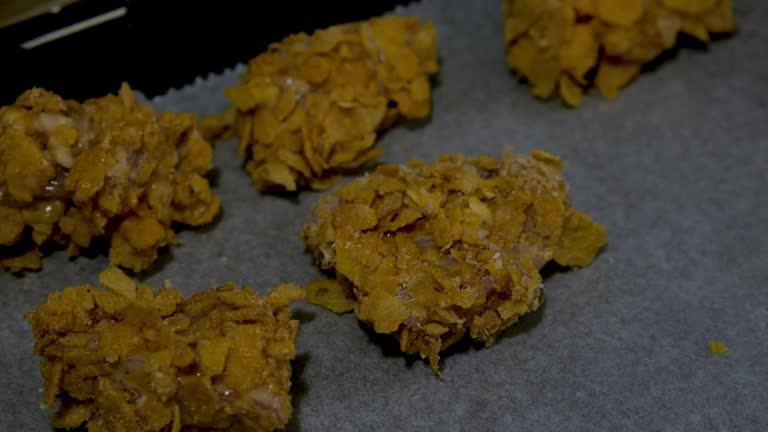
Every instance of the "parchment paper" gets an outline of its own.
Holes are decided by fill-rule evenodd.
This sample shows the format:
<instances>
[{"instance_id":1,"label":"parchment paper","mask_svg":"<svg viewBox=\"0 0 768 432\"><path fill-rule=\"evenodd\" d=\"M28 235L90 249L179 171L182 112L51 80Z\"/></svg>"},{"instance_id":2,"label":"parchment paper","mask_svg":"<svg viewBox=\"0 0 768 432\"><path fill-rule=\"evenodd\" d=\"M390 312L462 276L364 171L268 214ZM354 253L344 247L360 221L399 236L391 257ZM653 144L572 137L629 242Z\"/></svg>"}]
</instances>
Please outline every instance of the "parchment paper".
<instances>
[{"instance_id":1,"label":"parchment paper","mask_svg":"<svg viewBox=\"0 0 768 432\"><path fill-rule=\"evenodd\" d=\"M615 103L601 101L593 91L578 111L534 100L505 68L499 0L427 0L397 11L433 20L437 24L442 67L434 94L434 113L430 121L393 128L382 137L383 162L402 163L415 156L430 160L445 152L498 155L505 145L512 144L522 153L538 147L563 157L574 205L607 226L611 242L592 266L577 272L550 275L545 282L546 306L509 330L488 350L465 343L444 356L442 382L421 361L401 355L391 338L372 335L351 314L340 316L304 303L295 309L302 323L294 365L295 417L288 429L295 431L759 431L768 430L768 203L768 47L768 2L744 0L735 5L743 29L737 36L714 43L708 50L685 50L634 82ZM223 215L213 227L181 233L182 246L172 249L143 280L156 286L169 278L188 295L226 281L252 285L262 291L284 280L304 284L320 275L298 238L304 219L321 194L306 191L293 198L260 195L251 184L230 142L218 142L215 153ZM39 409L42 385L32 348L32 335L22 316L52 292L76 283L96 283L96 274L108 265L106 257L68 259L61 251L45 259L43 271L22 276L0 275L0 336L3 348L0 357L0 431L49 431L49 412ZM227 105L221 89L236 82L242 66L155 99L158 108L211 114ZM731 349L727 355L710 356L707 346L709 340L720 340Z\"/></svg>"}]
</instances>

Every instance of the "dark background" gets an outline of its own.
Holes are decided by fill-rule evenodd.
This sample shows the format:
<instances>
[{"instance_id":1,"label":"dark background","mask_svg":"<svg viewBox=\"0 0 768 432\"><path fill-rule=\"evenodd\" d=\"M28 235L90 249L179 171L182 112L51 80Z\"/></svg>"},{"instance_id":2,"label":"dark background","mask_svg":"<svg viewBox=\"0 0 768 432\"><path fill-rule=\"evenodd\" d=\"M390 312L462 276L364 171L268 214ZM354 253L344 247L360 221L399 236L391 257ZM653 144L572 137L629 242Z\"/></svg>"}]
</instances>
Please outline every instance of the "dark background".
<instances>
[{"instance_id":1,"label":"dark background","mask_svg":"<svg viewBox=\"0 0 768 432\"><path fill-rule=\"evenodd\" d=\"M0 105L10 104L23 91L33 86L43 87L58 93L67 98L85 99L116 91L123 80L150 97L164 93L171 87L180 87L193 81L195 77L215 73L256 56L271 43L298 31L308 32L331 25L381 14L409 1L383 0L368 0L352 2L332 0L316 1L242 1L222 0L202 2L147 0L86 0L66 7L56 14L47 14L0 30L0 51L2 49ZM128 6L127 16L29 50L19 48L22 42L121 6Z\"/></svg>"}]
</instances>

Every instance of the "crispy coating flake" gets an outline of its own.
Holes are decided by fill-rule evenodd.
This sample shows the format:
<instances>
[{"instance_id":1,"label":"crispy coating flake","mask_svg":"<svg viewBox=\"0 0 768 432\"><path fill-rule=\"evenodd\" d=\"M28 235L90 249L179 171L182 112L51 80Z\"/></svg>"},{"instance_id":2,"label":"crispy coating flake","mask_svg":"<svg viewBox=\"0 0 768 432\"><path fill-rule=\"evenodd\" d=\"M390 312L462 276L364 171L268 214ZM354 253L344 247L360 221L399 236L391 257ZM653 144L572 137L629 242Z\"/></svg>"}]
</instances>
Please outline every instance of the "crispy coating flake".
<instances>
[{"instance_id":1,"label":"crispy coating flake","mask_svg":"<svg viewBox=\"0 0 768 432\"><path fill-rule=\"evenodd\" d=\"M306 293L306 300L310 303L322 306L338 314L342 314L353 310L356 302L352 291L349 286L342 283L337 279L319 279L312 282L305 287Z\"/></svg>"},{"instance_id":2,"label":"crispy coating flake","mask_svg":"<svg viewBox=\"0 0 768 432\"><path fill-rule=\"evenodd\" d=\"M198 133L194 115L168 113L158 116L149 105L138 104L130 87L125 83L117 94L80 103L67 100L42 89L32 89L21 95L13 105L0 107L0 221L0 270L40 269L40 246L51 243L65 245L69 254L76 255L100 238L111 241L110 257L111 263L136 271L144 269L156 259L158 248L177 242L170 224L177 222L195 226L210 222L219 210L219 198L212 193L207 179L203 177L212 167L212 148Z\"/></svg>"},{"instance_id":3,"label":"crispy coating flake","mask_svg":"<svg viewBox=\"0 0 768 432\"><path fill-rule=\"evenodd\" d=\"M594 83L604 98L613 99L641 70L643 66L677 43L678 34L684 33L708 44L711 34L726 34L735 32L737 28L731 0L504 0L505 39L508 65L516 74L527 81L534 96L546 99L558 94L566 105L573 107L581 105L583 93L592 81L590 72L596 69Z\"/></svg>"},{"instance_id":4,"label":"crispy coating flake","mask_svg":"<svg viewBox=\"0 0 768 432\"><path fill-rule=\"evenodd\" d=\"M237 112L234 106L232 106L215 116L206 116L200 119L199 129L206 140L213 142L218 139L226 139L230 138L232 134Z\"/></svg>"},{"instance_id":5,"label":"crispy coating flake","mask_svg":"<svg viewBox=\"0 0 768 432\"><path fill-rule=\"evenodd\" d=\"M341 187L321 200L314 209L304 228L302 238L323 269L334 269L341 285L351 285L356 299L355 314L379 333L392 333L398 338L402 351L428 358L433 369L438 372L439 352L468 334L490 346L500 332L524 314L537 309L541 302L542 279L538 271L551 259L564 266L579 267L588 265L607 240L606 230L585 215L570 207L566 184L562 177L563 164L557 157L537 150L529 156L514 155L508 148L500 159L485 156L469 159L459 155L444 155L431 166L416 160L404 166L381 166L373 173Z\"/></svg>"},{"instance_id":6,"label":"crispy coating flake","mask_svg":"<svg viewBox=\"0 0 768 432\"><path fill-rule=\"evenodd\" d=\"M296 34L270 46L267 52L251 60L240 85L226 90L226 94L237 109L236 128L240 139L238 151L246 157L246 168L258 189L295 191L300 188L325 189L336 181L340 172L361 166L377 158L382 150L374 146L377 132L390 126L397 117L420 119L429 115L431 104L429 76L438 70L435 40L435 27L430 23L420 23L417 18L392 16L330 27L312 34Z\"/></svg>"},{"instance_id":7,"label":"crispy coating flake","mask_svg":"<svg viewBox=\"0 0 768 432\"><path fill-rule=\"evenodd\" d=\"M720 355L725 354L729 352L729 349L723 343L716 341L711 341L708 343L710 354L715 355Z\"/></svg>"},{"instance_id":8,"label":"crispy coating flake","mask_svg":"<svg viewBox=\"0 0 768 432\"><path fill-rule=\"evenodd\" d=\"M49 408L60 398L63 404L52 420L55 428L76 428L85 424L90 432L191 431L269 431L283 427L292 414L290 393L291 361L295 354L294 341L300 324L291 318L289 303L303 297L303 289L284 283L262 298L248 287L238 291L232 283L214 288L185 300L177 289L168 284L155 292L151 287L137 284L114 266L98 275L103 291L88 285L73 286L52 294L36 309L25 316L34 331L36 353L44 357L40 372L45 380L44 403Z\"/></svg>"}]
</instances>

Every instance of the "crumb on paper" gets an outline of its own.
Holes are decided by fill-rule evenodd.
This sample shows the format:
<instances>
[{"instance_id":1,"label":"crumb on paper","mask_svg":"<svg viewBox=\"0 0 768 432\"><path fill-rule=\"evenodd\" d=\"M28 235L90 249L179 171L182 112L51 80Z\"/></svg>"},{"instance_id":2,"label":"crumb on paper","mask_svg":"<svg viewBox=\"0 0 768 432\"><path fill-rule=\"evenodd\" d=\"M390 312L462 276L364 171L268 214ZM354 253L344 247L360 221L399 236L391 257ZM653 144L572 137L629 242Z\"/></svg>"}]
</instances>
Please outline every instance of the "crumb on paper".
<instances>
[{"instance_id":1,"label":"crumb on paper","mask_svg":"<svg viewBox=\"0 0 768 432\"><path fill-rule=\"evenodd\" d=\"M725 354L729 352L729 349L723 343L716 341L710 341L708 345L709 345L709 348L710 354L715 355L720 355Z\"/></svg>"},{"instance_id":2,"label":"crumb on paper","mask_svg":"<svg viewBox=\"0 0 768 432\"><path fill-rule=\"evenodd\" d=\"M416 161L401 166L391 165L381 166L373 173L342 186L319 201L304 226L302 238L321 268L335 271L338 281L334 287L351 287L356 303L353 307L358 318L372 326L376 332L395 334L403 352L418 354L437 372L440 352L467 334L489 347L503 329L513 324L523 315L537 309L542 301L540 268L551 259L573 268L589 265L607 240L606 230L588 216L570 207L566 184L562 176L563 163L556 156L536 150L529 156L515 155L509 149L499 158L484 156L470 159L460 155L444 155L431 165Z\"/></svg>"},{"instance_id":3,"label":"crumb on paper","mask_svg":"<svg viewBox=\"0 0 768 432\"><path fill-rule=\"evenodd\" d=\"M291 318L290 303L303 297L303 290L291 284L281 284L262 297L248 287L238 289L230 283L184 299L176 288L164 287L158 290L136 283L115 267L100 273L101 290L87 284L69 287L49 295L47 300L25 316L34 333L36 353L44 358L40 369L45 382L43 406L50 408L60 399L61 405L52 420L54 428L70 429L86 426L90 432L207 430L268 431L282 428L292 416L290 389L291 361L295 355L294 341L300 324Z\"/></svg>"},{"instance_id":4,"label":"crumb on paper","mask_svg":"<svg viewBox=\"0 0 768 432\"><path fill-rule=\"evenodd\" d=\"M236 110L234 107L230 107L218 115L214 116L205 116L201 118L199 125L200 130L204 138L212 142L219 139L228 139L233 135L233 131L236 115Z\"/></svg>"},{"instance_id":5,"label":"crumb on paper","mask_svg":"<svg viewBox=\"0 0 768 432\"><path fill-rule=\"evenodd\" d=\"M567 106L575 107L581 105L583 94L591 84L595 85L605 99L614 99L625 86L637 76L645 65L676 45L680 34L685 34L708 44L711 35L732 33L738 30L731 0L505 0L503 11L505 27L504 40L507 50L507 63L516 74L527 81L534 96L545 100L558 95Z\"/></svg>"},{"instance_id":6,"label":"crumb on paper","mask_svg":"<svg viewBox=\"0 0 768 432\"><path fill-rule=\"evenodd\" d=\"M350 287L341 283L339 280L326 278L313 281L306 288L306 299L309 303L318 305L326 308L338 314L342 314L353 310L356 302L354 296Z\"/></svg>"},{"instance_id":7,"label":"crumb on paper","mask_svg":"<svg viewBox=\"0 0 768 432\"><path fill-rule=\"evenodd\" d=\"M326 189L338 180L341 173L364 165L378 158L383 150L375 146L377 133L391 126L397 118L425 119L431 111L431 91L430 76L438 71L435 26L412 17L389 16L365 21L334 26L309 35L302 33L290 36L250 61L239 86L226 89L225 93L236 109L235 127L239 140L238 152L246 158L246 167L257 189L264 191L295 191L303 188Z\"/></svg>"},{"instance_id":8,"label":"crumb on paper","mask_svg":"<svg viewBox=\"0 0 768 432\"><path fill-rule=\"evenodd\" d=\"M0 270L20 271L41 268L41 247L52 244L64 246L69 255L77 255L104 239L110 244L109 254L111 263L135 271L143 270L156 260L158 249L178 243L170 224L177 222L195 227L210 222L219 211L219 199L211 190L205 175L212 167L212 148L199 134L194 115L167 113L158 116L149 105L138 103L133 91L124 83L119 93L79 103L38 88L25 91L13 105L0 107L0 217L3 221L0 231Z\"/></svg>"}]
</instances>

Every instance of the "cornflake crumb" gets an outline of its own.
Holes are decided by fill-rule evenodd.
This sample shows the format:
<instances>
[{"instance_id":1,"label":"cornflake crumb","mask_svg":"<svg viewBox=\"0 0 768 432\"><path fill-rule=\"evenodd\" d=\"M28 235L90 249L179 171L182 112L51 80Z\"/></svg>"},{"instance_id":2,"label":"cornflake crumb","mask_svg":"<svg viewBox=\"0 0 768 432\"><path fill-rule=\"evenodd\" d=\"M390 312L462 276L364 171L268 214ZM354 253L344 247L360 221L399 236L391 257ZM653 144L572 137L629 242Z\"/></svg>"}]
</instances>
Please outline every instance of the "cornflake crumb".
<instances>
[{"instance_id":1,"label":"cornflake crumb","mask_svg":"<svg viewBox=\"0 0 768 432\"><path fill-rule=\"evenodd\" d=\"M584 92L593 82L605 99L613 99L642 70L643 66L677 44L679 33L688 35L708 44L711 34L728 34L737 31L732 0L504 0L505 40L508 66L519 76L529 82L531 94L546 100L558 94L565 104L572 107L581 105Z\"/></svg>"},{"instance_id":2,"label":"cornflake crumb","mask_svg":"<svg viewBox=\"0 0 768 432\"><path fill-rule=\"evenodd\" d=\"M62 404L52 421L54 428L72 429L84 426L91 432L126 431L269 431L284 427L292 413L290 392L291 361L295 354L294 341L300 324L291 318L290 303L304 297L304 291L296 286L282 283L262 298L249 287L237 290L232 283L211 289L185 300L179 291L168 284L156 291L146 285L139 285L115 267L98 275L103 291L90 285L77 285L49 295L46 301L24 316L34 332L36 353L44 357L40 370L45 382L44 407L51 408L59 398Z\"/></svg>"},{"instance_id":3,"label":"cornflake crumb","mask_svg":"<svg viewBox=\"0 0 768 432\"><path fill-rule=\"evenodd\" d=\"M439 352L468 334L488 346L493 344L499 333L526 313L536 310L542 302L540 269L551 259L568 268L588 266L607 240L606 230L586 215L570 207L566 184L562 176L563 163L556 156L537 150L529 156L515 155L508 148L499 159L486 156L471 159L458 155L444 155L431 165L416 160L404 166L383 165L370 175L356 179L323 198L315 207L304 227L302 238L322 269L335 270L338 283L323 282L313 302L334 306L341 302L340 310L352 309L353 303L346 304L346 292L354 295L354 310L359 319L371 325L377 333L391 333L399 340L401 350L428 358L431 366L438 373Z\"/></svg>"},{"instance_id":4,"label":"cornflake crumb","mask_svg":"<svg viewBox=\"0 0 768 432\"><path fill-rule=\"evenodd\" d=\"M78 255L102 239L110 244L109 254L111 263L135 271L143 270L156 260L158 248L178 243L170 224L177 222L197 227L210 222L219 211L219 199L211 190L205 175L212 167L212 148L199 134L194 115L168 113L158 116L149 105L138 103L130 87L124 83L118 94L78 103L39 88L30 89L20 96L13 105L0 107L0 221L0 270L18 271L41 268L41 247L52 244L66 246L68 255Z\"/></svg>"},{"instance_id":5,"label":"cornflake crumb","mask_svg":"<svg viewBox=\"0 0 768 432\"><path fill-rule=\"evenodd\" d=\"M729 352L729 350L723 343L716 341L710 341L708 345L709 345L709 348L710 354L714 355L718 355L725 354Z\"/></svg>"},{"instance_id":6,"label":"cornflake crumb","mask_svg":"<svg viewBox=\"0 0 768 432\"><path fill-rule=\"evenodd\" d=\"M232 136L234 124L235 123L236 111L234 107L230 107L218 115L214 116L205 116L201 118L199 127L202 134L206 139L212 142L218 139L228 139Z\"/></svg>"},{"instance_id":7,"label":"cornflake crumb","mask_svg":"<svg viewBox=\"0 0 768 432\"><path fill-rule=\"evenodd\" d=\"M234 123L239 139L238 152L246 157L246 167L256 187L263 191L295 191L302 188L325 189L337 181L341 172L357 168L377 158L383 151L375 146L377 132L390 127L397 118L422 119L429 115L431 108L431 85L428 78L438 70L434 25L411 17L390 16L335 26L308 35L303 33L294 35L270 46L268 51L251 60L239 86L227 89L226 94L236 109ZM228 121L226 115L209 121L210 130Z\"/></svg>"},{"instance_id":8,"label":"cornflake crumb","mask_svg":"<svg viewBox=\"0 0 768 432\"><path fill-rule=\"evenodd\" d=\"M312 282L306 287L306 300L310 303L322 306L338 314L342 314L353 310L356 302L351 287L343 284L338 279L329 279L319 279Z\"/></svg>"}]
</instances>

